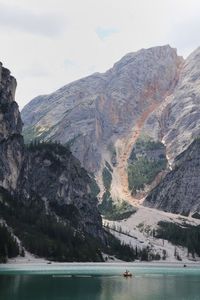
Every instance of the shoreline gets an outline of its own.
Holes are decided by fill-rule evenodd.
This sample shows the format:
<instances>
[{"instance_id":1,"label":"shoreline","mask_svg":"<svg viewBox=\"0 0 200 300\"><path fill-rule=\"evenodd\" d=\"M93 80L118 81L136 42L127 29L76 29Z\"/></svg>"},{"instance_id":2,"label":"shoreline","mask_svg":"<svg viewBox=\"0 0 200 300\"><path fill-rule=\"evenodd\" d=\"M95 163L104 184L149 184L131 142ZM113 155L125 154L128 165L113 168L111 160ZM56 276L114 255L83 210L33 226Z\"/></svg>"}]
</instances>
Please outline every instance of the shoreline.
<instances>
[{"instance_id":1,"label":"shoreline","mask_svg":"<svg viewBox=\"0 0 200 300\"><path fill-rule=\"evenodd\" d=\"M32 269L32 268L37 271L42 270L43 266L45 270L61 269L65 267L67 268L74 267L86 268L89 267L98 267L102 268L115 267L123 267L127 266L127 267L156 268L154 267L161 268L163 267L168 268L181 268L185 265L189 268L200 268L200 262L159 262L155 261L147 262L58 262L38 261L32 261L28 262L9 262L4 264L0 264L0 271L6 270L11 271L24 270L28 271Z\"/></svg>"}]
</instances>

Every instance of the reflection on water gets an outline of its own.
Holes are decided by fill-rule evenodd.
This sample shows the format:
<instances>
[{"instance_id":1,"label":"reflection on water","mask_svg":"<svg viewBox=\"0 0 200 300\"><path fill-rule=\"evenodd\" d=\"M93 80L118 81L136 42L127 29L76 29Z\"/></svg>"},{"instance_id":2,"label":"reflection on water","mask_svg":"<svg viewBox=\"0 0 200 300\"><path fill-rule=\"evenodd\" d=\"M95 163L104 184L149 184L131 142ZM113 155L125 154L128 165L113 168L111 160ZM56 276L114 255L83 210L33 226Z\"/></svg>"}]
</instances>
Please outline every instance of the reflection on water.
<instances>
[{"instance_id":1,"label":"reflection on water","mask_svg":"<svg viewBox=\"0 0 200 300\"><path fill-rule=\"evenodd\" d=\"M164 274L139 274L132 278L128 278L126 279L121 276L76 276L71 277L64 275L0 275L0 299L3 300L166 300L195 300L200 299L200 275L196 274L174 275L162 273Z\"/></svg>"}]
</instances>

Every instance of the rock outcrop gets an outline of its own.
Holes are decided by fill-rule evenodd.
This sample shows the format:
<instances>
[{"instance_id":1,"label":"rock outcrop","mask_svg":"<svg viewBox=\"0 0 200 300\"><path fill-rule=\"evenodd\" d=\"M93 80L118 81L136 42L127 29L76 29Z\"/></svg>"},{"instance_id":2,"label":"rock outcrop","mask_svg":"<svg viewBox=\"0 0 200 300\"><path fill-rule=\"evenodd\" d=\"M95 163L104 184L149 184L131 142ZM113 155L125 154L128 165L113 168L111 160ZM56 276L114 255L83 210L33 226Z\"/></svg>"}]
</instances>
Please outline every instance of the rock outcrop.
<instances>
[{"instance_id":1,"label":"rock outcrop","mask_svg":"<svg viewBox=\"0 0 200 300\"><path fill-rule=\"evenodd\" d=\"M200 47L188 57L182 65L179 76L179 79L173 93L168 97L166 99L158 109L153 112L147 121L142 131L154 138L159 138L166 146L169 162L172 164L177 155L178 155L188 147L194 139L200 135L200 124L199 120L200 112Z\"/></svg>"},{"instance_id":2,"label":"rock outcrop","mask_svg":"<svg viewBox=\"0 0 200 300\"><path fill-rule=\"evenodd\" d=\"M174 169L168 173L162 182L149 194L145 200L144 205L162 210L180 214L187 215L200 212L200 184L199 180L200 168L200 139L196 139L186 150L177 157L174 163Z\"/></svg>"},{"instance_id":3,"label":"rock outcrop","mask_svg":"<svg viewBox=\"0 0 200 300\"><path fill-rule=\"evenodd\" d=\"M153 113L144 126L143 131L155 138L160 136L160 140L166 145L166 150L169 163L172 171L166 177L153 191L146 199L144 204L153 207L177 213L188 214L195 211L199 211L199 189L198 185L199 169L199 161L198 157L199 153L199 140L192 142L200 136L200 86L200 47L186 59L182 67L177 85L172 95L168 97L162 107Z\"/></svg>"},{"instance_id":4,"label":"rock outcrop","mask_svg":"<svg viewBox=\"0 0 200 300\"><path fill-rule=\"evenodd\" d=\"M14 100L16 86L16 82L15 78L10 75L10 71L2 66L0 63L0 167L0 185L5 188L12 192L16 189L23 158L23 139L21 135L22 129L22 123L17 103Z\"/></svg>"},{"instance_id":5,"label":"rock outcrop","mask_svg":"<svg viewBox=\"0 0 200 300\"><path fill-rule=\"evenodd\" d=\"M167 146L167 151L169 158L172 162L182 151L186 149L194 139L200 135L200 67L200 48L199 48L191 54L186 60L182 68L180 75L179 81L175 90L171 101L163 112L161 119L163 123L163 141Z\"/></svg>"}]
</instances>

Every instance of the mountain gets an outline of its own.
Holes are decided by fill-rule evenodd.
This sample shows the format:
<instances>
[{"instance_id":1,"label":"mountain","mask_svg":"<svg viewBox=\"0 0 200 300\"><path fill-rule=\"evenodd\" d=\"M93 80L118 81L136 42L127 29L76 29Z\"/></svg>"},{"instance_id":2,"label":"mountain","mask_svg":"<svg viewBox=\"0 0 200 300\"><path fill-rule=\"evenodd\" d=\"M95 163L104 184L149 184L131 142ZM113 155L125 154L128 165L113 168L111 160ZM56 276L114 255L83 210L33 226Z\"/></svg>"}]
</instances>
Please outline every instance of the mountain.
<instances>
[{"instance_id":1,"label":"mountain","mask_svg":"<svg viewBox=\"0 0 200 300\"><path fill-rule=\"evenodd\" d=\"M175 159L174 166L173 170L167 174L163 181L149 194L145 200L144 205L171 212L188 216L190 214L197 217L200 216L200 184L199 180L200 168L200 140L196 139L192 144Z\"/></svg>"},{"instance_id":2,"label":"mountain","mask_svg":"<svg viewBox=\"0 0 200 300\"><path fill-rule=\"evenodd\" d=\"M99 189L93 177L81 165L77 158L73 156L69 149L57 142L48 142L34 141L25 146L22 134L22 123L17 104L14 99L16 84L16 80L11 76L9 71L1 65L0 74L0 151L1 155L0 160L0 263L7 262L7 258L12 258L17 256L30 257L31 254L51 260L58 261L102 261L117 258L127 261L140 260L151 260L159 257L163 250L159 247L155 248L134 237L134 244L125 242L115 237L112 230L108 226L102 225L102 220L97 207L97 196ZM136 213L131 205L122 203L120 207L112 205L116 219L124 218ZM105 186L109 187L107 179ZM111 169L107 162L107 167Z\"/></svg>"},{"instance_id":3,"label":"mountain","mask_svg":"<svg viewBox=\"0 0 200 300\"><path fill-rule=\"evenodd\" d=\"M177 158L200 134L199 110L200 104L200 48L196 49L186 60L176 55L176 50L167 45L148 49L143 49L134 53L129 53L104 74L96 73L88 77L69 84L52 94L35 98L22 110L22 117L25 124L24 131L26 141L36 138L44 140L57 140L64 144L69 144L73 153L87 170L94 173L101 191L99 197L102 202L100 206L101 213L110 217L111 212L114 217L121 209L125 214L132 213L130 206L126 207L123 200L137 206L151 190L155 189L145 202L148 205L170 211L183 213L195 210L194 204L197 200L192 197L190 200L188 194L181 194L182 202L178 203L175 198L168 201L166 195L162 200L154 194L160 195L162 183L164 188L163 195L165 195L166 183L172 176L170 170L176 171ZM177 207L175 209L172 201L176 202ZM183 183L189 185L189 181Z\"/></svg>"},{"instance_id":4,"label":"mountain","mask_svg":"<svg viewBox=\"0 0 200 300\"><path fill-rule=\"evenodd\" d=\"M198 111L199 107L199 48L185 60L177 56L176 51L168 46L163 46L140 51L127 55L110 70L103 74L95 74L66 86L49 96L40 96L23 109L23 119L26 123L24 133L29 144L25 145L21 134L22 122L14 96L16 81L5 68L1 66L0 103L1 120L0 143L1 160L0 167L0 261L18 255L26 255L27 251L52 260L67 261L103 261L105 252L118 258L131 261L135 259L146 260L162 259L173 260L187 260L199 258L199 246L200 224L198 181L199 167ZM99 209L105 218L103 227L97 207L97 193L100 200ZM69 151L69 145L76 157ZM76 138L71 135L78 132ZM90 172L84 170L84 164ZM99 186L95 183L96 178Z\"/></svg>"},{"instance_id":5,"label":"mountain","mask_svg":"<svg viewBox=\"0 0 200 300\"><path fill-rule=\"evenodd\" d=\"M79 162L68 149L57 143L33 143L26 147L23 140L22 134L22 123L17 104L14 99L16 84L16 80L10 75L10 71L5 68L0 64L0 116L1 120L0 127L0 219L0 226L4 223L4 227L0 229L2 234L1 238L5 237L7 241L3 247L4 254L0 253L0 261L5 256L9 256L9 243L17 250L16 241L19 241L20 249L13 252L24 253L24 248L37 255L62 261L76 261L94 260L99 261L103 260L99 247L105 245L105 234L102 227L101 217L97 209L97 200L96 196L98 189L94 180L81 166ZM14 234L17 239L12 239ZM9 232L13 234L9 238Z\"/></svg>"},{"instance_id":6,"label":"mountain","mask_svg":"<svg viewBox=\"0 0 200 300\"><path fill-rule=\"evenodd\" d=\"M101 194L107 199L133 202L134 198L130 194L128 187L127 163L133 146L138 137L146 121L153 111L163 103L168 95L173 92L178 80L181 67L183 63L183 59L177 55L176 50L167 45L148 49L143 49L137 52L127 54L109 70L103 74L97 73L67 85L52 94L35 98L22 110L22 117L24 124L23 134L27 143L36 138L47 141L51 140L60 142L65 145L69 145L73 153L87 170L94 173L101 190ZM106 177L111 179L109 185L105 186Z\"/></svg>"}]
</instances>

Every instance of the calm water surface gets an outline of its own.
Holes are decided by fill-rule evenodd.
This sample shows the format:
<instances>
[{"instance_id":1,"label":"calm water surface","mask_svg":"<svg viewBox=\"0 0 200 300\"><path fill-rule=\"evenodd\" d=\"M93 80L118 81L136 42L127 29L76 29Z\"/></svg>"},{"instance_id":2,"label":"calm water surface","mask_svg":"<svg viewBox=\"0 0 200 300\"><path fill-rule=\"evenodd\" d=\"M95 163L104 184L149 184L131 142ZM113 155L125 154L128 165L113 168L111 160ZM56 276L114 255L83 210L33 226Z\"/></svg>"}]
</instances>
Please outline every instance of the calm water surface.
<instances>
[{"instance_id":1,"label":"calm water surface","mask_svg":"<svg viewBox=\"0 0 200 300\"><path fill-rule=\"evenodd\" d=\"M134 273L134 277L125 279L121 275L126 266L76 266L66 267L43 266L39 267L33 266L24 268L13 270L4 267L0 267L0 300L166 300L200 300L200 268L184 268L180 267L176 268L156 267L128 267Z\"/></svg>"}]
</instances>

